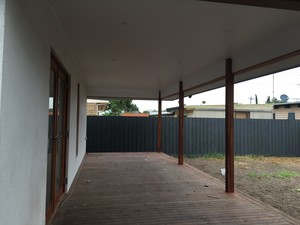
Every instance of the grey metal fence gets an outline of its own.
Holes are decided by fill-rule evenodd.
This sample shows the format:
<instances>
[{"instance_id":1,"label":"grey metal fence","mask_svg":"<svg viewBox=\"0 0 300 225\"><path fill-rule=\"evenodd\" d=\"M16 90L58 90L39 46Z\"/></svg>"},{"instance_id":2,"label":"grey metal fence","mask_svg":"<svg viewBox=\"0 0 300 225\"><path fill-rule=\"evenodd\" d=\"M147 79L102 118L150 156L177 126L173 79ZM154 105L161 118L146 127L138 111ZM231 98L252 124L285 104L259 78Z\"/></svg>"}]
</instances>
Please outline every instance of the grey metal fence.
<instances>
[{"instance_id":1,"label":"grey metal fence","mask_svg":"<svg viewBox=\"0 0 300 225\"><path fill-rule=\"evenodd\" d=\"M88 116L87 121L87 152L148 152L155 151L156 147L157 137L157 118L148 118L126 117L110 117Z\"/></svg>"},{"instance_id":2,"label":"grey metal fence","mask_svg":"<svg viewBox=\"0 0 300 225\"><path fill-rule=\"evenodd\" d=\"M87 123L87 152L133 152L156 151L157 139L157 118L141 118L119 117L108 117L88 116ZM294 120L271 120L235 119L235 154L240 155L247 155L286 156L300 156L300 121ZM224 153L225 147L225 119L193 118L185 118L184 127L184 153L187 155L195 155L213 153ZM167 154L176 155L178 151L178 118L163 118L162 150Z\"/></svg>"}]
</instances>

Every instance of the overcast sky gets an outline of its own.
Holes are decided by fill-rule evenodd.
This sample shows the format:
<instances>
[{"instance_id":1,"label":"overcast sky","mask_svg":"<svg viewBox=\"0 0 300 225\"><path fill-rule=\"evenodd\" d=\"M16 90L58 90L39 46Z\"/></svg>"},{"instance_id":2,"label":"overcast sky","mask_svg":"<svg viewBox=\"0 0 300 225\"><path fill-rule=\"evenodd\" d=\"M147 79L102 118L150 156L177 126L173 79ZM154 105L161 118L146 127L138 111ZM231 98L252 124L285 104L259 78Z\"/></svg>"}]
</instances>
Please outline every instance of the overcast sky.
<instances>
[{"instance_id":1,"label":"overcast sky","mask_svg":"<svg viewBox=\"0 0 300 225\"><path fill-rule=\"evenodd\" d=\"M240 83L235 85L234 102L239 103L246 104L250 104L250 98L253 98L252 104L255 104L255 93L258 97L258 104L264 104L268 96L273 97L273 74L263 77ZM300 67L290 70L274 74L274 97L280 100L280 97L283 93L289 97L289 102L300 101ZM186 97L184 100L184 105L202 105L204 100L206 105L225 104L225 88L220 88L214 90L195 95L190 98ZM133 102L138 106L140 111L142 112L146 110L157 110L158 105L157 101L150 101L134 100ZM173 101L163 101L162 106L164 110L170 107L178 107L178 99Z\"/></svg>"}]
</instances>

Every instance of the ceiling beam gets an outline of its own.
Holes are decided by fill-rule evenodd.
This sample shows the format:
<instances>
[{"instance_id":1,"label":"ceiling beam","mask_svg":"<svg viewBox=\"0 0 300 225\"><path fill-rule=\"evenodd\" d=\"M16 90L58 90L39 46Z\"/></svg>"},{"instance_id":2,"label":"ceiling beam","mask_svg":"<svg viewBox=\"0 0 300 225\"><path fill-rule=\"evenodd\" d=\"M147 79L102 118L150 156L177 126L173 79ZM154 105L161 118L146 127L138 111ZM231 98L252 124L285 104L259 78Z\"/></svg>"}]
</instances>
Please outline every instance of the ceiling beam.
<instances>
[{"instance_id":1,"label":"ceiling beam","mask_svg":"<svg viewBox=\"0 0 300 225\"><path fill-rule=\"evenodd\" d=\"M296 0L242 0L244 1L238 0L196 0L199 1L216 2L220 3L224 3L240 5L252 6L269 8L280 9L289 10L300 11L300 1Z\"/></svg>"}]
</instances>

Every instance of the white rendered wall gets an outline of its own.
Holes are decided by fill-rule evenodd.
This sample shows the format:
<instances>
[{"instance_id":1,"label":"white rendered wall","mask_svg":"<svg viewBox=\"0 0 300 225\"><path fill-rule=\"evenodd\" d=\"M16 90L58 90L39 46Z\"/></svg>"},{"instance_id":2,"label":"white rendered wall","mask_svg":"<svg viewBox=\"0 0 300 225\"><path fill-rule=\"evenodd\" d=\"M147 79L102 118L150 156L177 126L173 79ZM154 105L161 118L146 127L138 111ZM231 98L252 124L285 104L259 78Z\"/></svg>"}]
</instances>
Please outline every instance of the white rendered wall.
<instances>
[{"instance_id":1,"label":"white rendered wall","mask_svg":"<svg viewBox=\"0 0 300 225\"><path fill-rule=\"evenodd\" d=\"M75 80L71 80L71 87L72 93L71 91L70 113L70 126L69 124L70 132L70 137L69 141L68 162L67 175L69 181L67 187L69 189L84 156L86 151L86 113L86 99L85 90L83 86L84 85L80 85L80 110L79 131L78 156L76 156L76 148L77 122L76 124L77 116L77 86L78 82Z\"/></svg>"},{"instance_id":2,"label":"white rendered wall","mask_svg":"<svg viewBox=\"0 0 300 225\"><path fill-rule=\"evenodd\" d=\"M225 118L225 111L199 111L195 110L194 113L193 117L204 118Z\"/></svg>"},{"instance_id":3,"label":"white rendered wall","mask_svg":"<svg viewBox=\"0 0 300 225\"><path fill-rule=\"evenodd\" d=\"M3 176L1 173L4 169L4 164L2 164L2 160L1 159L3 154L2 151L2 138L3 140L2 133L2 121L3 121L1 100L2 98L2 91L3 63L3 53L4 37L4 33L5 13L5 2L4 0L0 2L0 224L1 225L2 225L1 218L3 216L1 212L2 212L2 208L5 206L2 202L1 199L2 195L1 193L4 193L5 190L2 184L4 181Z\"/></svg>"},{"instance_id":4,"label":"white rendered wall","mask_svg":"<svg viewBox=\"0 0 300 225\"><path fill-rule=\"evenodd\" d=\"M0 7L0 116L1 121L0 126L0 225L45 225L46 180L48 129L48 101L51 47L53 48L71 76L70 111L70 129L68 157L68 177L70 185L83 158L85 151L85 101L85 92L83 83L81 87L81 106L79 148L79 154L76 158L76 112L78 72L59 29L48 1L32 1L11 0L6 2L5 17L4 44L2 49L3 13L1 0ZM3 49L3 64L2 61L2 51Z\"/></svg>"},{"instance_id":5,"label":"white rendered wall","mask_svg":"<svg viewBox=\"0 0 300 225\"><path fill-rule=\"evenodd\" d=\"M250 112L250 118L253 119L273 119L273 112Z\"/></svg>"},{"instance_id":6,"label":"white rendered wall","mask_svg":"<svg viewBox=\"0 0 300 225\"><path fill-rule=\"evenodd\" d=\"M1 97L2 79L2 74L3 56L3 52L4 36L4 32L5 14L5 0L1 0L3 1L0 1L0 122L1 120ZM1 144L1 140L0 138L0 142Z\"/></svg>"}]
</instances>

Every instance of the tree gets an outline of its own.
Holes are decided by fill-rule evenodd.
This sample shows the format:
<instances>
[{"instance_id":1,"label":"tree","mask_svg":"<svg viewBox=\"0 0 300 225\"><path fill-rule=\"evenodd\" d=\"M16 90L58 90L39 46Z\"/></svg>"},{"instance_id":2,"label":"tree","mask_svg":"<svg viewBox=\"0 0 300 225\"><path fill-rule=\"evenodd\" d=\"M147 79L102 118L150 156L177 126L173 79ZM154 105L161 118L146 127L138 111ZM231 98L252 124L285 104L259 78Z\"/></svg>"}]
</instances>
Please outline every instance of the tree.
<instances>
[{"instance_id":1,"label":"tree","mask_svg":"<svg viewBox=\"0 0 300 225\"><path fill-rule=\"evenodd\" d=\"M270 103L283 103L283 101L278 99L275 97L274 96L271 100L269 95L266 102L267 104Z\"/></svg>"},{"instance_id":2,"label":"tree","mask_svg":"<svg viewBox=\"0 0 300 225\"><path fill-rule=\"evenodd\" d=\"M283 103L283 101L278 99L275 97L273 97L271 101L273 103Z\"/></svg>"},{"instance_id":3,"label":"tree","mask_svg":"<svg viewBox=\"0 0 300 225\"><path fill-rule=\"evenodd\" d=\"M139 111L138 107L134 104L133 105L132 100L110 100L108 104L107 109L104 114L104 116L118 116L123 113L126 112L134 112Z\"/></svg>"}]
</instances>

